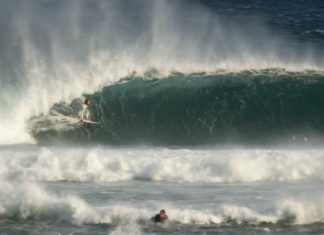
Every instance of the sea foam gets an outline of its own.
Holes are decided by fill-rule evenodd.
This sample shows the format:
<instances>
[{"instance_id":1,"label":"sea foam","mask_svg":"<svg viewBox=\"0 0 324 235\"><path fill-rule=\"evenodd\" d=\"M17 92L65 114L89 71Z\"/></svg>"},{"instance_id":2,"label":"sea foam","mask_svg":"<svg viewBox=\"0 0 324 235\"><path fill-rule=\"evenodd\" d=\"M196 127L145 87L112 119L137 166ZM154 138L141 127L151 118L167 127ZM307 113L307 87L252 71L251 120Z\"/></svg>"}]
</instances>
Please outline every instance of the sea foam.
<instances>
[{"instance_id":1,"label":"sea foam","mask_svg":"<svg viewBox=\"0 0 324 235\"><path fill-rule=\"evenodd\" d=\"M159 211L157 205L163 206L167 209L169 217L168 224L172 225L208 225L228 223L243 224L252 224L256 225L263 224L285 223L303 225L319 222L324 223L324 212L323 201L315 198L310 198L286 197L266 206L267 210L260 208L258 210L234 203L227 203L215 204L213 208L202 206L197 210L190 205L184 206L176 206L171 202L160 202L153 206L149 203L139 204L127 202L128 203L109 203L102 205L93 205L78 196L66 194L61 195L50 192L43 187L35 183L20 183L0 180L0 185L2 189L0 193L0 218L17 221L47 221L79 225L84 224L113 224L117 226L113 234L121 234L130 229L129 224L135 229L136 233L141 234L140 226L149 226L153 223L149 219L155 211Z\"/></svg>"},{"instance_id":2,"label":"sea foam","mask_svg":"<svg viewBox=\"0 0 324 235\"><path fill-rule=\"evenodd\" d=\"M192 182L219 183L242 182L278 182L301 181L324 181L324 152L320 150L246 150L242 149L224 150L196 150L180 149L176 150L166 149L113 149L97 147L93 148L54 148L44 147L27 149L23 148L0 150L0 178L9 179L52 182L59 181L94 182L114 182L130 180L141 180L173 182Z\"/></svg>"}]
</instances>

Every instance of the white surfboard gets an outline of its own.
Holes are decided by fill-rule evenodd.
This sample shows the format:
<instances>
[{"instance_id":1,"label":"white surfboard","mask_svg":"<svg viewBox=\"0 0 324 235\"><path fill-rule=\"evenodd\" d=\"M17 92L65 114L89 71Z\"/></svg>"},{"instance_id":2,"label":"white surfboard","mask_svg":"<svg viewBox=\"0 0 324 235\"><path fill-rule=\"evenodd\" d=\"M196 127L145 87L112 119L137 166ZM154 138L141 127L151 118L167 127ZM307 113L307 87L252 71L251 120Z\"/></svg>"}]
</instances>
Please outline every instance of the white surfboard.
<instances>
[{"instance_id":1,"label":"white surfboard","mask_svg":"<svg viewBox=\"0 0 324 235\"><path fill-rule=\"evenodd\" d=\"M100 122L96 122L88 120L84 120L81 122L85 123L94 124L100 124Z\"/></svg>"}]
</instances>

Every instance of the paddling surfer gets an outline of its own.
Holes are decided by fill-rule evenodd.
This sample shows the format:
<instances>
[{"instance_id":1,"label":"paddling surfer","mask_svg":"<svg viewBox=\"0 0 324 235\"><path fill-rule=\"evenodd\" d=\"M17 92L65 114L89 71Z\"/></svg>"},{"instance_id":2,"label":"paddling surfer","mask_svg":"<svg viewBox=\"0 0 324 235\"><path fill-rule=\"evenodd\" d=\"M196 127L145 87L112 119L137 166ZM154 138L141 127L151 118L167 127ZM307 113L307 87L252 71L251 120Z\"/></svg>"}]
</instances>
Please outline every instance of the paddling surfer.
<instances>
[{"instance_id":1,"label":"paddling surfer","mask_svg":"<svg viewBox=\"0 0 324 235\"><path fill-rule=\"evenodd\" d=\"M153 217L152 216L151 220L156 223L160 223L163 224L168 218L168 217L165 210L161 209L163 210L159 210L161 211Z\"/></svg>"}]
</instances>

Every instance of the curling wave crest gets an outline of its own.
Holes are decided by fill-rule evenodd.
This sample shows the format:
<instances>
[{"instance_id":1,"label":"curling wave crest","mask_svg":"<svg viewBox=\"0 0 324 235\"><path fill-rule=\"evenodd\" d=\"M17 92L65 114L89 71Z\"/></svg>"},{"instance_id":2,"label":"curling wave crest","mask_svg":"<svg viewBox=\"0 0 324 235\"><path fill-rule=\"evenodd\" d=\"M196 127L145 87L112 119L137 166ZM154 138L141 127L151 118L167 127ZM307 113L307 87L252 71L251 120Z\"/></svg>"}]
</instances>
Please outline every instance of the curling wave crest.
<instances>
[{"instance_id":1,"label":"curling wave crest","mask_svg":"<svg viewBox=\"0 0 324 235\"><path fill-rule=\"evenodd\" d=\"M61 102L54 105L48 115L37 116L29 120L30 132L39 144L76 144L135 145L139 144L165 146L175 145L186 146L210 144L215 145L256 145L261 146L295 144L300 144L306 135L309 139L308 144L314 145L323 143L324 137L324 113L322 108L324 104L322 97L324 89L324 73L314 72L290 73L280 70L264 70L262 71L245 71L240 73L198 74L187 74L174 73L160 80L156 74L151 74L152 77L134 76L127 77L124 82L105 87L89 96L93 102L91 109L92 119L98 121L100 125L85 126L79 125L77 117L82 105L83 99L74 99L71 103Z\"/></svg>"}]
</instances>

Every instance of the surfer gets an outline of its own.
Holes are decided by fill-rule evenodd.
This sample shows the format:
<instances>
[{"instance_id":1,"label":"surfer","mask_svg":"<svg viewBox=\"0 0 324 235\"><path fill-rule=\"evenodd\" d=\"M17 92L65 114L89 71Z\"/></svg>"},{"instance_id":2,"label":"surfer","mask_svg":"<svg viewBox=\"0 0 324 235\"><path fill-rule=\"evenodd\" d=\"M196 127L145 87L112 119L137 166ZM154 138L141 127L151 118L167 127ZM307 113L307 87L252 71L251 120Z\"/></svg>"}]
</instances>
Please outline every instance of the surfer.
<instances>
[{"instance_id":1,"label":"surfer","mask_svg":"<svg viewBox=\"0 0 324 235\"><path fill-rule=\"evenodd\" d=\"M81 118L80 122L88 121L92 121L90 119L90 110L91 100L88 98L86 98L82 106L82 108L80 118Z\"/></svg>"},{"instance_id":2,"label":"surfer","mask_svg":"<svg viewBox=\"0 0 324 235\"><path fill-rule=\"evenodd\" d=\"M164 209L161 209L163 210L159 210L161 211L153 217L152 216L152 221L156 223L164 223L168 218L168 217Z\"/></svg>"}]
</instances>

